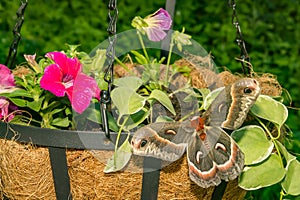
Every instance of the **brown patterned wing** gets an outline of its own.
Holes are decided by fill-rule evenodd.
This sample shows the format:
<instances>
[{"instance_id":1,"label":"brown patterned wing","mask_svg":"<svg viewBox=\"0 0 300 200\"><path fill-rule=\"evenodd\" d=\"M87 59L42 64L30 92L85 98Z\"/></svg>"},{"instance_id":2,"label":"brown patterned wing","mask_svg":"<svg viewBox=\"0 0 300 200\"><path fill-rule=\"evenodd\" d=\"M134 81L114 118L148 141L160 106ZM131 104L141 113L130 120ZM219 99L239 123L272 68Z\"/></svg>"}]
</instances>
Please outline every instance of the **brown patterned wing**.
<instances>
[{"instance_id":1,"label":"brown patterned wing","mask_svg":"<svg viewBox=\"0 0 300 200\"><path fill-rule=\"evenodd\" d=\"M202 119L199 117L195 118L191 121L197 132L196 133L194 138L189 144L187 149L187 153L189 168L189 173L191 180L192 180L201 187L206 188L211 186L215 186L221 183L221 179L227 181L237 178L243 169L244 163L244 155L235 142L221 127L214 127L206 126L202 124Z\"/></svg>"},{"instance_id":2,"label":"brown patterned wing","mask_svg":"<svg viewBox=\"0 0 300 200\"><path fill-rule=\"evenodd\" d=\"M246 118L249 111L251 107L255 102L260 92L259 83L255 79L249 78L244 78L239 80L230 86L228 86L223 89L212 103L206 112L205 111L204 117L206 120L206 125L211 126L219 126L230 130L234 130L240 127L243 123Z\"/></svg>"},{"instance_id":3,"label":"brown patterned wing","mask_svg":"<svg viewBox=\"0 0 300 200\"><path fill-rule=\"evenodd\" d=\"M143 127L137 130L134 135L131 141L132 151L133 149L133 154L143 156L147 156L156 158L161 159L167 161L174 161L178 159L185 153L187 145L187 141L190 137L189 132L191 133L194 131L191 127L190 129L185 128L183 123L177 122L158 122Z\"/></svg>"}]
</instances>

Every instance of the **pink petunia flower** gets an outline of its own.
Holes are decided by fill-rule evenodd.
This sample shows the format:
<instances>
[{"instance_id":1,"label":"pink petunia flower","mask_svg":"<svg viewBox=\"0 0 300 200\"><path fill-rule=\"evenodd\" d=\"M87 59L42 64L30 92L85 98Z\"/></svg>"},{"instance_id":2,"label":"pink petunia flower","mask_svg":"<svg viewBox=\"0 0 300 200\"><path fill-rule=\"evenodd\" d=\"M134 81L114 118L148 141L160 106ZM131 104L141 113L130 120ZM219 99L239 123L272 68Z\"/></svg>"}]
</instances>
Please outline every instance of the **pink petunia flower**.
<instances>
[{"instance_id":1,"label":"pink petunia flower","mask_svg":"<svg viewBox=\"0 0 300 200\"><path fill-rule=\"evenodd\" d=\"M0 96L0 120L3 120L7 122L11 121L14 117L15 116L12 112L19 109L18 108L18 107L8 100L7 98L3 97Z\"/></svg>"},{"instance_id":2,"label":"pink petunia flower","mask_svg":"<svg viewBox=\"0 0 300 200\"><path fill-rule=\"evenodd\" d=\"M161 8L159 10L154 13L150 15L149 15L143 19L142 18L138 16L134 18L132 22L132 26L138 29L142 34L146 34L151 41L160 41L165 38L166 34L167 35L165 31L169 30L171 28L172 20L168 12Z\"/></svg>"},{"instance_id":3,"label":"pink petunia flower","mask_svg":"<svg viewBox=\"0 0 300 200\"><path fill-rule=\"evenodd\" d=\"M63 97L67 94L73 108L76 112L81 113L89 106L90 102L93 97L97 98L99 101L100 95L100 90L95 79L87 75L82 72L82 67L80 61L76 58L69 58L64 54L60 52L51 52L46 54L46 58L47 57L54 61L54 63L45 68L44 73L42 77L40 82L41 88L49 91L55 95L59 97Z\"/></svg>"},{"instance_id":4,"label":"pink petunia flower","mask_svg":"<svg viewBox=\"0 0 300 200\"><path fill-rule=\"evenodd\" d=\"M10 87L13 86L14 88L15 84L14 75L12 74L10 69L4 65L0 64L0 90L4 88Z\"/></svg>"},{"instance_id":5,"label":"pink petunia flower","mask_svg":"<svg viewBox=\"0 0 300 200\"><path fill-rule=\"evenodd\" d=\"M0 120L3 120L7 122L11 121L14 117L14 116L15 115L10 113L18 109L16 105L15 105L11 102L5 97L1 97L1 93L8 93L14 90L15 88L15 84L14 75L12 74L10 69L4 65L0 64Z\"/></svg>"}]
</instances>

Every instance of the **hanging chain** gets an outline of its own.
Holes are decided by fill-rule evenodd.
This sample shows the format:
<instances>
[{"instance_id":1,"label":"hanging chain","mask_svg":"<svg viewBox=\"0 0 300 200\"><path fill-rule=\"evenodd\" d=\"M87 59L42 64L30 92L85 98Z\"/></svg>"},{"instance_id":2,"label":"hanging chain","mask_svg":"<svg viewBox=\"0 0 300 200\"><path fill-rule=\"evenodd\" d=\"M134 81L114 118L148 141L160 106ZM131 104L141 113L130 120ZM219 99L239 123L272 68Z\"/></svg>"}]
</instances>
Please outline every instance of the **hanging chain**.
<instances>
[{"instance_id":1,"label":"hanging chain","mask_svg":"<svg viewBox=\"0 0 300 200\"><path fill-rule=\"evenodd\" d=\"M108 90L110 93L113 80L113 66L115 59L115 45L117 37L116 32L116 25L118 16L117 1L118 0L110 0L108 6L109 11L108 14L109 20L109 24L107 30L109 36L108 40L109 44L106 51L106 54L108 65L107 69L106 69L104 78L105 80L108 84Z\"/></svg>"},{"instance_id":2,"label":"hanging chain","mask_svg":"<svg viewBox=\"0 0 300 200\"><path fill-rule=\"evenodd\" d=\"M102 127L104 130L105 134L107 138L110 138L110 134L109 129L107 112L108 106L111 100L110 97L110 93L112 89L113 77L114 70L115 52L115 46L117 37L116 32L116 25L118 16L117 1L118 0L110 0L108 6L108 10L109 24L107 30L107 31L109 35L108 42L109 42L108 46L106 50L106 54L108 66L105 71L104 79L108 84L108 90L102 90L101 93L101 111Z\"/></svg>"},{"instance_id":3,"label":"hanging chain","mask_svg":"<svg viewBox=\"0 0 300 200\"><path fill-rule=\"evenodd\" d=\"M16 13L17 15L17 21L14 27L13 31L14 37L13 41L10 46L10 48L5 64L7 66L11 69L13 65L17 54L17 50L19 42L21 38L21 33L20 33L24 20L24 13L27 6L27 0L23 1L21 0L21 4L19 8Z\"/></svg>"},{"instance_id":4,"label":"hanging chain","mask_svg":"<svg viewBox=\"0 0 300 200\"><path fill-rule=\"evenodd\" d=\"M250 56L249 56L246 48L245 41L243 37L240 25L238 19L236 9L236 4L235 0L229 0L228 4L232 9L233 13L232 14L232 23L235 27L237 31L235 40L241 51L240 59L240 63L241 62L244 75L251 77L252 76L253 68L250 62Z\"/></svg>"}]
</instances>

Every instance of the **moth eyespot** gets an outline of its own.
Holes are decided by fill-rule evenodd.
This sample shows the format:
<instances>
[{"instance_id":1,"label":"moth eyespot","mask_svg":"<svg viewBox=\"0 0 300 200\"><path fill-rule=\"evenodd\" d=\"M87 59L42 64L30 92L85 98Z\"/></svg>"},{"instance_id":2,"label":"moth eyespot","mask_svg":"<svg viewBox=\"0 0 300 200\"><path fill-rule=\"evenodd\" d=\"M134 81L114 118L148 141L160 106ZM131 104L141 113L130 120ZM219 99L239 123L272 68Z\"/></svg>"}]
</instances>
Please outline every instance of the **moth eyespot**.
<instances>
[{"instance_id":1,"label":"moth eyespot","mask_svg":"<svg viewBox=\"0 0 300 200\"><path fill-rule=\"evenodd\" d=\"M245 89L244 87L244 92L245 94L249 94L252 93L252 89L248 87L246 87Z\"/></svg>"},{"instance_id":2,"label":"moth eyespot","mask_svg":"<svg viewBox=\"0 0 300 200\"><path fill-rule=\"evenodd\" d=\"M224 144L218 143L216 143L215 148L217 150L221 150L225 152L227 151L227 150Z\"/></svg>"},{"instance_id":3,"label":"moth eyespot","mask_svg":"<svg viewBox=\"0 0 300 200\"><path fill-rule=\"evenodd\" d=\"M140 144L140 147L144 147L148 142L147 140L143 139Z\"/></svg>"},{"instance_id":4,"label":"moth eyespot","mask_svg":"<svg viewBox=\"0 0 300 200\"><path fill-rule=\"evenodd\" d=\"M196 162L199 164L201 160L204 156L202 152L201 151L197 151L196 156Z\"/></svg>"},{"instance_id":5,"label":"moth eyespot","mask_svg":"<svg viewBox=\"0 0 300 200\"><path fill-rule=\"evenodd\" d=\"M170 135L176 135L176 132L174 130L170 129L166 131L165 134Z\"/></svg>"}]
</instances>

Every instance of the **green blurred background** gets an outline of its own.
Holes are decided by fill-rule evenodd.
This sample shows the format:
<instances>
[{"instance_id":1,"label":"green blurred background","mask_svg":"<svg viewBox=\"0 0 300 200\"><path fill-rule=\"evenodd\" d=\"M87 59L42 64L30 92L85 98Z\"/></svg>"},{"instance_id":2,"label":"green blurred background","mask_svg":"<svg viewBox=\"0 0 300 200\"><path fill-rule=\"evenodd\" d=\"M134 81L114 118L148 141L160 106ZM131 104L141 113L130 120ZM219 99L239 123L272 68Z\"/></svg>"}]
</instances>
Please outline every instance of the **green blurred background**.
<instances>
[{"instance_id":1,"label":"green blurred background","mask_svg":"<svg viewBox=\"0 0 300 200\"><path fill-rule=\"evenodd\" d=\"M254 70L262 73L267 72L276 75L281 85L288 90L293 99L292 107L300 107L300 58L300 0L275 0L244 0L237 2L237 13ZM108 0L104 1L88 0L83 1L75 0L29 0L28 6L25 13L25 21L21 30L22 37L18 51L17 63L24 62L22 54L35 54L41 56L50 51L66 49L65 44L81 44L80 50L89 52L109 36L106 31L107 25L107 17L108 11L107 6ZM241 72L241 65L234 58L240 56L240 51L234 40L237 32L231 22L232 11L227 1L211 0L177 0L174 19L174 30L181 30L183 26L190 35L208 51L212 53L217 66L225 66L233 72ZM120 32L131 29L131 21L136 14L143 17L165 6L165 0L140 1L134 0L119 0L118 5L119 13L117 31ZM16 12L20 4L20 0L3 0L0 4L0 64L5 62L13 37L12 30L16 22ZM287 145L294 152L300 152L300 121L300 112L289 109L288 125L293 130L296 141ZM268 189L267 196L259 195L264 193L254 193L247 198L264 199L273 199L271 191L277 186Z\"/></svg>"}]
</instances>

